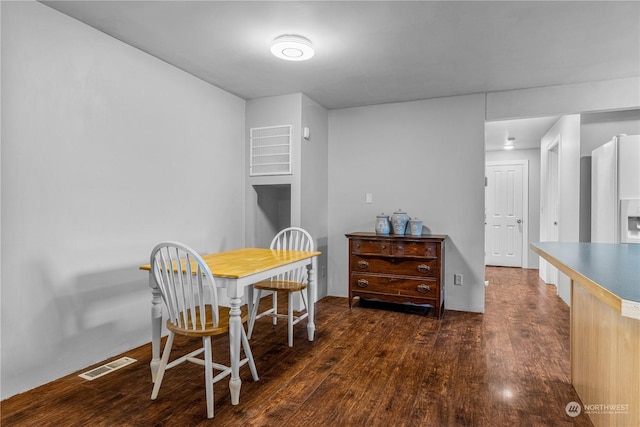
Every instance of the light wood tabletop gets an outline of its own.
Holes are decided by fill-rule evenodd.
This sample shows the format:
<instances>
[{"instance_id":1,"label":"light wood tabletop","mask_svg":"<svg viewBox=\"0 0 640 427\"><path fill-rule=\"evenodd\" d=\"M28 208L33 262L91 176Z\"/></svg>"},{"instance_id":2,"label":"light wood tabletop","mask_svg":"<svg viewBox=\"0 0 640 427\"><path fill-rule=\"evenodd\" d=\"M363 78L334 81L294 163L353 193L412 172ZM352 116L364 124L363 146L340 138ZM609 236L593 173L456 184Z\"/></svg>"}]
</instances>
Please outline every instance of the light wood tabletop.
<instances>
[{"instance_id":1,"label":"light wood tabletop","mask_svg":"<svg viewBox=\"0 0 640 427\"><path fill-rule=\"evenodd\" d=\"M233 278L237 279L254 274L258 272L289 264L293 262L310 258L320 255L321 253L317 251L306 251L280 250L260 248L243 248L224 252L202 255L203 260L207 263L213 275L218 277ZM140 266L141 270L150 270L150 264Z\"/></svg>"}]
</instances>

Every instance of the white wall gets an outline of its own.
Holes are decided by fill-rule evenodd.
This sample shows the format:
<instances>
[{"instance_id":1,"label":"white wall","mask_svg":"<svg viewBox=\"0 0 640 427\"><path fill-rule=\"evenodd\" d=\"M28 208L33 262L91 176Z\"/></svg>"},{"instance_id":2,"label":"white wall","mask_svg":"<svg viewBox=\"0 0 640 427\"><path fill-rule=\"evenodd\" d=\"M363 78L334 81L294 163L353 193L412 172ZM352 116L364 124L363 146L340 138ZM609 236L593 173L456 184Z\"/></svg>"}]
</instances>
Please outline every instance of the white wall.
<instances>
[{"instance_id":1,"label":"white wall","mask_svg":"<svg viewBox=\"0 0 640 427\"><path fill-rule=\"evenodd\" d=\"M267 230L260 226L266 222L263 213L259 211L254 185L286 185L290 186L291 197L290 218L292 226L301 226L301 209L300 170L301 149L302 93L254 99L247 101L246 110L246 119L245 140L247 156L243 161L245 168L245 207L246 211L245 236L245 245L250 246L267 247L278 230L271 227ZM293 173L289 175L261 176L249 177L250 160L249 156L250 128L283 125L292 124L292 157Z\"/></svg>"},{"instance_id":2,"label":"white wall","mask_svg":"<svg viewBox=\"0 0 640 427\"><path fill-rule=\"evenodd\" d=\"M356 231L373 231L377 214L402 208L412 216L419 216L432 234L448 234L445 253L445 305L447 309L483 312L484 306L484 95L463 96L329 111L329 266L329 295L346 296L348 291L348 258L346 233ZM464 275L464 286L453 286L453 276L456 272ZM373 193L373 204L365 204L365 193Z\"/></svg>"},{"instance_id":3,"label":"white wall","mask_svg":"<svg viewBox=\"0 0 640 427\"><path fill-rule=\"evenodd\" d=\"M636 109L640 107L640 76L628 78L564 85L520 89L487 93L487 110L486 119L490 121L533 117L556 116L588 112L630 109Z\"/></svg>"},{"instance_id":4,"label":"white wall","mask_svg":"<svg viewBox=\"0 0 640 427\"><path fill-rule=\"evenodd\" d=\"M310 140L301 139L302 151L301 208L302 225L314 236L317 248L322 254L317 259L317 291L318 299L328 295L327 277L328 243L328 176L329 172L328 159L328 111L323 107L305 95L302 95L302 126L310 129Z\"/></svg>"},{"instance_id":5,"label":"white wall","mask_svg":"<svg viewBox=\"0 0 640 427\"><path fill-rule=\"evenodd\" d=\"M268 246L276 230L271 227L265 231L260 225L264 223L264 215L257 206L254 185L290 185L291 191L290 209L291 209L291 226L301 226L310 232L322 254L318 259L317 291L320 298L327 295L327 280L321 271L326 270L328 251L327 241L328 229L328 115L327 110L302 93L260 98L247 101L246 122L247 148L250 128L276 125L293 124L292 143L293 173L288 175L249 177L249 158L245 159L246 181L245 204L246 208L246 244L252 246ZM310 128L310 140L302 138L302 129L305 125ZM295 302L296 306L300 307L299 302Z\"/></svg>"},{"instance_id":6,"label":"white wall","mask_svg":"<svg viewBox=\"0 0 640 427\"><path fill-rule=\"evenodd\" d=\"M579 242L580 201L580 115L569 115L561 117L543 137L541 141L541 193L540 198L541 208L540 241L548 241L548 220L546 214L549 210L547 195L549 191L549 185L547 179L548 148L558 140L559 183L558 242ZM561 274L558 278L557 289L558 295L568 304L570 304L570 281L568 277ZM550 282L547 270L555 268L540 258L540 276L548 283Z\"/></svg>"},{"instance_id":7,"label":"white wall","mask_svg":"<svg viewBox=\"0 0 640 427\"><path fill-rule=\"evenodd\" d=\"M528 162L528 169L529 173L528 178L529 187L528 202L528 241L525 247L529 248L529 242L535 242L539 241L540 233L540 149L530 149L528 150L512 150L490 151L486 151L486 161L502 161L525 160ZM538 256L531 250L527 248L526 262L528 268L538 268Z\"/></svg>"},{"instance_id":8,"label":"white wall","mask_svg":"<svg viewBox=\"0 0 640 427\"><path fill-rule=\"evenodd\" d=\"M243 210L244 170L240 166L244 158L244 101L36 2L2 2L2 258L2 399L31 388L150 341L150 294L146 275L137 268L146 262L154 244L165 239L180 240L203 252L243 246Z\"/></svg>"}]
</instances>

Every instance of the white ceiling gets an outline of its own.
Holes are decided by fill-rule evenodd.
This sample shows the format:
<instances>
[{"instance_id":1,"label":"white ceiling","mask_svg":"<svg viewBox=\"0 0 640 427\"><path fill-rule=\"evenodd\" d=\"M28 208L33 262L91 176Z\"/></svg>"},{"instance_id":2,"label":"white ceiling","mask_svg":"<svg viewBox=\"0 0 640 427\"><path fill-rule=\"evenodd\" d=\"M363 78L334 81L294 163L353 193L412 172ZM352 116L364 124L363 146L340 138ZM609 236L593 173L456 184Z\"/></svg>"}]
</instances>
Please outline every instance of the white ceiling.
<instances>
[{"instance_id":1,"label":"white ceiling","mask_svg":"<svg viewBox=\"0 0 640 427\"><path fill-rule=\"evenodd\" d=\"M640 2L598 1L492 1L178 1L43 1L43 3L245 99L302 92L329 109L457 95L640 76ZM315 56L307 62L286 62L273 57L269 50L271 41L281 34L300 34L311 40L316 50Z\"/></svg>"}]
</instances>

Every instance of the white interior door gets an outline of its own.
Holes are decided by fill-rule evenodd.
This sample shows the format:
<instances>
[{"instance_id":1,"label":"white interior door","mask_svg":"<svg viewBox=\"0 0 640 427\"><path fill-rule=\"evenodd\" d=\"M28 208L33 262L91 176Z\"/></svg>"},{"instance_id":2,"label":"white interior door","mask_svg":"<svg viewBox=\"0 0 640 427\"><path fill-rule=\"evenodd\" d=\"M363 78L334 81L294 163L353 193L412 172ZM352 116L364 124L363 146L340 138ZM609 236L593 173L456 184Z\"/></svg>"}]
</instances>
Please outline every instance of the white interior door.
<instances>
[{"instance_id":1,"label":"white interior door","mask_svg":"<svg viewBox=\"0 0 640 427\"><path fill-rule=\"evenodd\" d=\"M485 229L485 261L486 265L517 267L523 267L524 217L524 177L525 164L521 162L508 163L502 162L488 162L486 166L486 173L487 181L485 199L486 220Z\"/></svg>"}]
</instances>

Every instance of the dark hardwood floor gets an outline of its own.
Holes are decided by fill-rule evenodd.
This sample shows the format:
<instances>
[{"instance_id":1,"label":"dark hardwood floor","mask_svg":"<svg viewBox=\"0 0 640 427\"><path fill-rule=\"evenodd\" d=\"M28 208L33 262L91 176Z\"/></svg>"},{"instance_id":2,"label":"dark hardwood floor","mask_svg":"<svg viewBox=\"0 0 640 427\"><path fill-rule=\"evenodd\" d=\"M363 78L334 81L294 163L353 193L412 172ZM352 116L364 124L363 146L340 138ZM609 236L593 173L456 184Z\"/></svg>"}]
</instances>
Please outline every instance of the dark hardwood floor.
<instances>
[{"instance_id":1,"label":"dark hardwood floor","mask_svg":"<svg viewBox=\"0 0 640 427\"><path fill-rule=\"evenodd\" d=\"M359 306L349 309L346 298L327 297L317 303L316 335L314 343L306 341L306 322L297 326L294 347L287 347L285 322L273 327L267 317L259 320L251 343L261 381L253 382L248 367L241 368L242 386L239 405L231 406L227 378L215 385L215 418L207 420L202 367L186 363L167 372L157 401L150 400L152 386L149 372L150 344L123 354L139 361L93 381L85 381L74 374L0 402L1 426L306 426L592 426L584 412L574 419L565 414L565 406L572 401L580 401L569 380L569 308L556 296L555 288L538 281L537 270L488 267L485 314L446 311L442 320L416 313ZM213 349L222 349L214 359L228 360L227 341L217 340ZM178 339L177 349L185 350L199 344Z\"/></svg>"}]
</instances>

